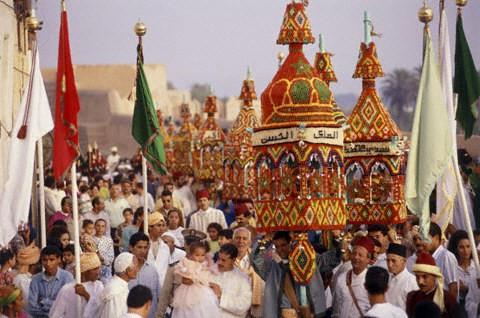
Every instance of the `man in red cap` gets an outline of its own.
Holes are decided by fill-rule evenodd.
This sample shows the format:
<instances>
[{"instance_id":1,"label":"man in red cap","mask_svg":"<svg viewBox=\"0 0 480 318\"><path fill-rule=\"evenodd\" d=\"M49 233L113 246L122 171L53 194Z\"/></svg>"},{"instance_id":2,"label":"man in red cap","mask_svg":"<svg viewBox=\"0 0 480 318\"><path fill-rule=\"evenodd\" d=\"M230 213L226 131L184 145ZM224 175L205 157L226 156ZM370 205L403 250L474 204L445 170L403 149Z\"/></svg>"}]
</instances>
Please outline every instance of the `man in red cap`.
<instances>
[{"instance_id":1,"label":"man in red cap","mask_svg":"<svg viewBox=\"0 0 480 318\"><path fill-rule=\"evenodd\" d=\"M195 212L191 214L187 227L200 231L207 234L207 228L209 224L214 222L220 224L223 228L227 228L225 217L221 210L215 209L210 206L210 201L209 194L208 190L204 189L198 191L196 195L198 205L199 209Z\"/></svg>"},{"instance_id":2,"label":"man in red cap","mask_svg":"<svg viewBox=\"0 0 480 318\"><path fill-rule=\"evenodd\" d=\"M240 227L244 227L251 226L255 228L256 227L256 223L254 218L249 209L249 208L245 202L240 202L236 204L235 204L234 208L235 214L235 220L230 226L230 228L234 229Z\"/></svg>"},{"instance_id":3,"label":"man in red cap","mask_svg":"<svg viewBox=\"0 0 480 318\"><path fill-rule=\"evenodd\" d=\"M413 317L414 315L416 305L423 301L433 301L440 309L442 313L442 317L453 317L458 318L466 316L463 310L456 301L457 300L444 290L443 276L432 255L426 252L421 252L417 254L417 259L413 268L419 288L417 291L412 291L407 295L406 310L408 317Z\"/></svg>"},{"instance_id":4,"label":"man in red cap","mask_svg":"<svg viewBox=\"0 0 480 318\"><path fill-rule=\"evenodd\" d=\"M352 269L339 275L333 293L333 312L332 317L348 317L352 318L363 317L370 308L370 304L367 291L364 286L368 266L372 258L374 251L374 243L370 237L357 237L352 242L353 247L351 255L351 261Z\"/></svg>"}]
</instances>

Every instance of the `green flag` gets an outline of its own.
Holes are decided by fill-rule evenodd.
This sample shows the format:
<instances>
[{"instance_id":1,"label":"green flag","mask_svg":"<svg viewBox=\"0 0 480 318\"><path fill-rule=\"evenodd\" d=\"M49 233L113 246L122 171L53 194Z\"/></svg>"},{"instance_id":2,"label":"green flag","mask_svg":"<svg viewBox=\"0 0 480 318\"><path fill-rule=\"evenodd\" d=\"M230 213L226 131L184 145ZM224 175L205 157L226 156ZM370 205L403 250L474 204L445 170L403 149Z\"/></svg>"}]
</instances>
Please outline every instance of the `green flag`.
<instances>
[{"instance_id":1,"label":"green flag","mask_svg":"<svg viewBox=\"0 0 480 318\"><path fill-rule=\"evenodd\" d=\"M137 64L136 87L136 97L132 125L132 133L133 137L141 147L142 152L146 159L156 171L162 174L166 174L166 169L165 164L166 160L162 136L160 134L158 119L151 94L143 67L143 53L141 43L137 48Z\"/></svg>"},{"instance_id":2,"label":"green flag","mask_svg":"<svg viewBox=\"0 0 480 318\"><path fill-rule=\"evenodd\" d=\"M478 115L477 103L480 95L480 80L473 60L465 34L463 29L463 25L461 13L459 12L457 17L456 30L455 68L454 83L454 92L458 94L458 101L456 113L456 118L465 132L465 139L470 138L473 133L473 129Z\"/></svg>"},{"instance_id":3,"label":"green flag","mask_svg":"<svg viewBox=\"0 0 480 318\"><path fill-rule=\"evenodd\" d=\"M445 170L453 151L452 145L453 139L439 76L432 49L432 44L429 32L427 31L424 60L415 111L407 166L406 187L405 192L407 207L419 217L421 232L424 238L428 237L430 221L429 198L439 177Z\"/></svg>"}]
</instances>

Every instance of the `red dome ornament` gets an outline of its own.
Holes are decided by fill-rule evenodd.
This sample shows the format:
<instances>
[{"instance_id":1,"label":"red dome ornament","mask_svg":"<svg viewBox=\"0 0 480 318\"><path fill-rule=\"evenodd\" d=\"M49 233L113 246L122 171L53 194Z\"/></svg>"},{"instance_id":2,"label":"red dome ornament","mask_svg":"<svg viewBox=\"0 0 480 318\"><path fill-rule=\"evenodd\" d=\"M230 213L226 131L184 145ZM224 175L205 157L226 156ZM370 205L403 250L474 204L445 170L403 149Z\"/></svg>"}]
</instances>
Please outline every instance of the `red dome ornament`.
<instances>
[{"instance_id":1,"label":"red dome ornament","mask_svg":"<svg viewBox=\"0 0 480 318\"><path fill-rule=\"evenodd\" d=\"M283 23L277 43L289 45L289 54L261 96L261 107L262 115L260 127L254 129L253 144L255 159L254 197L257 214L257 231L275 231L280 230L305 232L309 230L330 229L339 229L345 227L347 214L343 197L344 185L343 162L343 129L334 117L333 106L333 95L327 84L310 64L302 50L302 45L314 42L309 22L304 10L304 4L294 2L287 5ZM301 234L291 257L291 269L294 279L303 284L308 283L315 271L315 254L310 253L309 241Z\"/></svg>"}]
</instances>

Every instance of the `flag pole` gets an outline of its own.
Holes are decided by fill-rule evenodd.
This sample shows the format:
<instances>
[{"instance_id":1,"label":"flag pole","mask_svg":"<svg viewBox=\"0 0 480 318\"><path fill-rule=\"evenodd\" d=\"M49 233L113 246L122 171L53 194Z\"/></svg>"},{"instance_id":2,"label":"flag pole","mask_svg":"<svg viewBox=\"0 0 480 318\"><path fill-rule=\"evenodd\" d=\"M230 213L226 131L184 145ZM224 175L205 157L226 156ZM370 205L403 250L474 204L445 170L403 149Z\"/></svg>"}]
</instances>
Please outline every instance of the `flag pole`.
<instances>
[{"instance_id":1,"label":"flag pole","mask_svg":"<svg viewBox=\"0 0 480 318\"><path fill-rule=\"evenodd\" d=\"M47 237L46 232L46 218L45 199L44 176L44 168L43 145L43 136L37 142L37 160L38 164L39 192L40 216L41 243L42 248L46 246Z\"/></svg>"},{"instance_id":2,"label":"flag pole","mask_svg":"<svg viewBox=\"0 0 480 318\"><path fill-rule=\"evenodd\" d=\"M148 180L147 179L147 168L146 159L143 153L143 149L141 149L142 153L142 167L143 185L144 217L143 223L144 227L144 233L148 235L148 215L147 184ZM137 67L137 73L138 71L138 62L143 63L143 54L141 46L142 46L142 38L146 32L146 27L143 23L139 21L134 25L134 31L138 38Z\"/></svg>"},{"instance_id":3,"label":"flag pole","mask_svg":"<svg viewBox=\"0 0 480 318\"><path fill-rule=\"evenodd\" d=\"M148 183L147 176L147 168L146 159L142 153L142 166L143 186L143 191L144 211L144 222L143 220L144 228L144 233L148 235L148 207L147 203L148 203L147 199L147 195L148 191L147 190L147 181Z\"/></svg>"}]
</instances>

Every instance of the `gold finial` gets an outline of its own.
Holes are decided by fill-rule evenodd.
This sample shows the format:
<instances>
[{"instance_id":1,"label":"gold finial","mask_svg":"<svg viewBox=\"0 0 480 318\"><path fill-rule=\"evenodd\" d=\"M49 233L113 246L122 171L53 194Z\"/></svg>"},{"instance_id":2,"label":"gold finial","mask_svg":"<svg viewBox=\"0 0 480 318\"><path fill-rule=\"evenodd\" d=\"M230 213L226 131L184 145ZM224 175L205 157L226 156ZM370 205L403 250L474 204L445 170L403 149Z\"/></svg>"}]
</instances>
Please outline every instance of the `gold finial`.
<instances>
[{"instance_id":1,"label":"gold finial","mask_svg":"<svg viewBox=\"0 0 480 318\"><path fill-rule=\"evenodd\" d=\"M137 36L141 37L145 35L147 30L147 29L144 23L140 21L136 23L134 27L134 30Z\"/></svg>"},{"instance_id":2,"label":"gold finial","mask_svg":"<svg viewBox=\"0 0 480 318\"><path fill-rule=\"evenodd\" d=\"M29 16L26 19L26 26L29 32L35 32L41 30L43 22L38 19L35 14L35 9L32 9Z\"/></svg>"},{"instance_id":3,"label":"gold finial","mask_svg":"<svg viewBox=\"0 0 480 318\"><path fill-rule=\"evenodd\" d=\"M456 5L459 7L463 7L467 5L468 1L469 0L456 0Z\"/></svg>"},{"instance_id":4,"label":"gold finial","mask_svg":"<svg viewBox=\"0 0 480 318\"><path fill-rule=\"evenodd\" d=\"M418 11L418 15L419 21L425 24L427 24L432 21L433 17L433 10L429 7L427 5L426 1L424 1L423 4L422 8Z\"/></svg>"}]
</instances>

